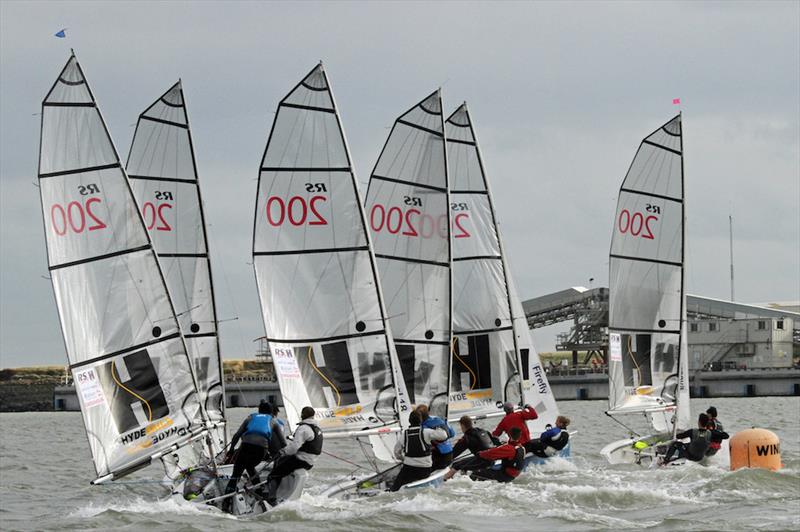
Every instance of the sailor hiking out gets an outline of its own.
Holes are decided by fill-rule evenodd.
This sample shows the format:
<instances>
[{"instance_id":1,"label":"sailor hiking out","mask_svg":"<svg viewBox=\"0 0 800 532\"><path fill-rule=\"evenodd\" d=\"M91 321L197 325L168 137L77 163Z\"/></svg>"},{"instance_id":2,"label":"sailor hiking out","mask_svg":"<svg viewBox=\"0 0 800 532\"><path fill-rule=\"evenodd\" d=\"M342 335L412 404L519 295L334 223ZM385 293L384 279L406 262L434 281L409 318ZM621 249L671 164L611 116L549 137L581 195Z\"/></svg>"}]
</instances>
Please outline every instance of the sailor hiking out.
<instances>
[{"instance_id":1,"label":"sailor hiking out","mask_svg":"<svg viewBox=\"0 0 800 532\"><path fill-rule=\"evenodd\" d=\"M712 441L721 441L730 437L726 432L707 428L709 424L709 418L707 414L701 413L698 419L698 428L688 430L677 434L676 439L670 446L662 461L662 465L681 458L696 462L701 461L706 455ZM688 438L689 442L685 443L679 440Z\"/></svg>"},{"instance_id":2,"label":"sailor hiking out","mask_svg":"<svg viewBox=\"0 0 800 532\"><path fill-rule=\"evenodd\" d=\"M491 448L500 443L497 439L492 436L488 431L480 428L474 427L472 418L466 414L459 419L460 428L463 434L461 438L457 441L453 449L454 459L469 449L472 455L455 461L443 479L448 480L454 476L458 471L469 471L483 468L492 464L479 457L480 452Z\"/></svg>"},{"instance_id":3,"label":"sailor hiking out","mask_svg":"<svg viewBox=\"0 0 800 532\"><path fill-rule=\"evenodd\" d=\"M569 441L569 432L566 430L570 422L569 418L562 416L557 416L555 428L548 424L545 431L541 434L539 438L533 439L524 444L525 450L539 457L546 458L553 456L566 447Z\"/></svg>"},{"instance_id":4,"label":"sailor hiking out","mask_svg":"<svg viewBox=\"0 0 800 532\"><path fill-rule=\"evenodd\" d=\"M710 430L715 430L721 432L725 432L722 424L717 417L717 410L714 406L710 406L706 412L709 418L709 422L707 428ZM722 439L717 434L716 436L712 434L712 438L710 443L709 448L706 452L706 456L713 456L720 450Z\"/></svg>"},{"instance_id":5,"label":"sailor hiking out","mask_svg":"<svg viewBox=\"0 0 800 532\"><path fill-rule=\"evenodd\" d=\"M515 411L515 405L510 402L506 402L503 407L506 414L492 433L493 436L498 437L505 433L509 435L512 428L519 428L521 432L519 439L519 443L523 445L527 443L531 438L525 421L538 419L538 415L534 408L529 405L525 405L523 409L519 411Z\"/></svg>"},{"instance_id":6,"label":"sailor hiking out","mask_svg":"<svg viewBox=\"0 0 800 532\"><path fill-rule=\"evenodd\" d=\"M509 430L509 440L506 444L480 452L478 456L491 464L487 467L474 471L470 477L474 480L494 480L503 483L511 482L521 473L524 466L525 450L519 440L522 432L518 427L514 427ZM501 460L500 468L496 468L491 465L497 459Z\"/></svg>"},{"instance_id":7,"label":"sailor hiking out","mask_svg":"<svg viewBox=\"0 0 800 532\"><path fill-rule=\"evenodd\" d=\"M427 429L434 429L441 428L446 432L447 438L443 441L433 441L432 446L431 454L432 460L432 471L443 469L451 464L453 460L453 447L449 439L455 436L455 431L442 419L436 416L430 415L428 406L423 404L416 407L420 415L422 428Z\"/></svg>"},{"instance_id":8,"label":"sailor hiking out","mask_svg":"<svg viewBox=\"0 0 800 532\"><path fill-rule=\"evenodd\" d=\"M418 410L413 410L409 415L409 428L404 431L402 437L397 441L394 451L395 457L403 463L402 467L392 486L390 491L397 491L404 485L424 479L430 475L432 470L432 447L434 442L441 442L447 440L448 434L443 428L422 428L421 423L421 417Z\"/></svg>"},{"instance_id":9,"label":"sailor hiking out","mask_svg":"<svg viewBox=\"0 0 800 532\"><path fill-rule=\"evenodd\" d=\"M229 451L226 456L226 462L235 458L233 470L230 480L226 488L226 494L234 492L243 472L246 470L252 484L258 484L260 481L255 467L262 461L271 459L271 453L279 452L286 444L281 428L272 415L272 407L270 403L263 401L259 404L258 413L253 413L246 418L232 438ZM241 446L235 454L233 449L241 438Z\"/></svg>"},{"instance_id":10,"label":"sailor hiking out","mask_svg":"<svg viewBox=\"0 0 800 532\"><path fill-rule=\"evenodd\" d=\"M306 406L301 411L301 420L294 433L292 441L282 449L268 478L269 495L266 501L273 506L277 503L276 493L281 480L299 469L310 470L318 457L322 453L323 443L323 434L315 419L315 411L311 406Z\"/></svg>"}]
</instances>

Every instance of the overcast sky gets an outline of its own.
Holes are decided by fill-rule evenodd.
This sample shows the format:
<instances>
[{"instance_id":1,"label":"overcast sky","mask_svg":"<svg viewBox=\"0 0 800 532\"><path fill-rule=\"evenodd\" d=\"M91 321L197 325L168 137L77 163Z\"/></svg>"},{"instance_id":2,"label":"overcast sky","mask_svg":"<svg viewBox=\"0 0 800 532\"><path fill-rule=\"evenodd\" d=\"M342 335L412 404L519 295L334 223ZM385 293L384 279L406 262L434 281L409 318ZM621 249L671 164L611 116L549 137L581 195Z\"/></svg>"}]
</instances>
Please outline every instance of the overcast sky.
<instances>
[{"instance_id":1,"label":"overcast sky","mask_svg":"<svg viewBox=\"0 0 800 532\"><path fill-rule=\"evenodd\" d=\"M735 216L736 299L746 302L800 300L800 2L510 3L347 3L11 2L0 2L0 252L0 367L64 363L66 359L47 267L36 178L40 103L74 47L122 157L126 157L138 114L179 77L183 78L205 200L220 319L239 318L220 325L225 358L249 357L263 332L250 257L252 221L257 172L276 104L318 60L324 59L363 187L391 125L398 114L441 85L448 113L465 99L469 103L485 159L511 267L523 300L577 285L607 286L609 245L617 190L642 137L677 113L672 98L682 99L687 197L687 288L689 293L728 298L728 214ZM538 334L539 350L552 349L553 337ZM52 36L67 27L67 39Z\"/></svg>"}]
</instances>

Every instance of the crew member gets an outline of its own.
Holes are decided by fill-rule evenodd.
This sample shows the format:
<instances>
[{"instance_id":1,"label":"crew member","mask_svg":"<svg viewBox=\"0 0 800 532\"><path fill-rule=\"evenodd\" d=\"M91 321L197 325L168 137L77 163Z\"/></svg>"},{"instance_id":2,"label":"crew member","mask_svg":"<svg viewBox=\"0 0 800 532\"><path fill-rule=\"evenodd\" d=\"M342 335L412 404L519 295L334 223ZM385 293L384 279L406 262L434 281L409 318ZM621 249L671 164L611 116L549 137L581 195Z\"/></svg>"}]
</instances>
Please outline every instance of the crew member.
<instances>
[{"instance_id":1,"label":"crew member","mask_svg":"<svg viewBox=\"0 0 800 532\"><path fill-rule=\"evenodd\" d=\"M717 418L717 409L712 406L707 409L706 413L710 419L707 428L710 430L715 430L719 432L724 432L722 424ZM706 456L713 456L720 450L722 441L724 439L717 434L712 433L712 435L708 450L706 452Z\"/></svg>"},{"instance_id":2,"label":"crew member","mask_svg":"<svg viewBox=\"0 0 800 532\"><path fill-rule=\"evenodd\" d=\"M524 444L526 451L542 458L547 458L555 455L564 448L568 443L569 437L569 433L566 429L570 423L569 417L561 416L556 417L556 426L554 427L547 425L547 429L541 434L539 438L533 439Z\"/></svg>"},{"instance_id":3,"label":"crew member","mask_svg":"<svg viewBox=\"0 0 800 532\"><path fill-rule=\"evenodd\" d=\"M453 450L453 457L454 459L467 450L471 451L472 455L453 462L450 469L443 478L445 481L450 479L459 471L480 469L492 465L478 456L479 452L492 448L498 441L491 436L488 431L473 426L473 421L469 415L463 415L459 421L460 427L463 434L461 438L455 444Z\"/></svg>"},{"instance_id":4,"label":"crew member","mask_svg":"<svg viewBox=\"0 0 800 532\"><path fill-rule=\"evenodd\" d=\"M501 459L501 465L499 469L495 469L490 466L476 471L470 476L474 480L493 480L504 483L513 481L521 472L524 466L525 448L518 442L523 432L517 427L513 427L509 429L509 440L506 444L487 450L481 451L478 456L483 459L492 462L497 459Z\"/></svg>"},{"instance_id":5,"label":"crew member","mask_svg":"<svg viewBox=\"0 0 800 532\"><path fill-rule=\"evenodd\" d=\"M282 439L284 445L282 433L276 430L277 424L272 416L272 406L266 400L259 403L258 412L250 415L246 418L231 439L230 448L226 456L226 462L229 462L233 455L233 450L240 439L242 443L236 455L231 478L226 487L226 494L234 492L242 473L246 470L252 484L258 484L260 481L255 468L259 463L268 458L268 450L272 445L279 448ZM272 439L276 440L273 445Z\"/></svg>"},{"instance_id":6,"label":"crew member","mask_svg":"<svg viewBox=\"0 0 800 532\"><path fill-rule=\"evenodd\" d=\"M398 475L394 481L390 491L397 491L404 485L426 478L431 474L432 466L432 446L434 442L440 442L447 439L447 433L442 427L432 428L424 428L420 425L422 421L418 410L413 410L409 415L409 428L405 430L402 436L397 442L394 449L395 457L403 463Z\"/></svg>"},{"instance_id":7,"label":"crew member","mask_svg":"<svg viewBox=\"0 0 800 532\"><path fill-rule=\"evenodd\" d=\"M432 470L434 471L445 468L453 462L453 447L449 439L455 436L455 432L445 421L438 417L430 415L428 406L423 404L416 408L420 415L422 421L420 425L424 428L431 429L441 428L446 432L447 438L443 441L434 441L432 444Z\"/></svg>"},{"instance_id":8,"label":"crew member","mask_svg":"<svg viewBox=\"0 0 800 532\"><path fill-rule=\"evenodd\" d=\"M522 445L526 444L531 438L526 423L527 420L534 420L538 418L538 415L533 407L526 405L521 411L515 411L515 405L510 402L506 402L503 407L506 414L492 433L496 438L505 432L510 435L510 429L515 427L520 429L521 433L519 441Z\"/></svg>"},{"instance_id":9,"label":"crew member","mask_svg":"<svg viewBox=\"0 0 800 532\"><path fill-rule=\"evenodd\" d=\"M315 419L315 410L309 406L305 406L301 411L301 420L294 433L292 441L283 448L268 478L269 494L266 502L273 506L277 503L276 492L281 480L298 469L311 470L317 458L321 454L323 446L323 434Z\"/></svg>"},{"instance_id":10,"label":"crew member","mask_svg":"<svg viewBox=\"0 0 800 532\"><path fill-rule=\"evenodd\" d=\"M677 434L675 438L680 439L689 438L689 442L674 441L670 446L662 462L662 465L667 463L675 459L684 458L697 462L701 461L705 456L713 439L721 441L728 438L728 434L722 431L707 428L709 424L709 418L707 414L701 413L698 419L698 428L685 431Z\"/></svg>"}]
</instances>

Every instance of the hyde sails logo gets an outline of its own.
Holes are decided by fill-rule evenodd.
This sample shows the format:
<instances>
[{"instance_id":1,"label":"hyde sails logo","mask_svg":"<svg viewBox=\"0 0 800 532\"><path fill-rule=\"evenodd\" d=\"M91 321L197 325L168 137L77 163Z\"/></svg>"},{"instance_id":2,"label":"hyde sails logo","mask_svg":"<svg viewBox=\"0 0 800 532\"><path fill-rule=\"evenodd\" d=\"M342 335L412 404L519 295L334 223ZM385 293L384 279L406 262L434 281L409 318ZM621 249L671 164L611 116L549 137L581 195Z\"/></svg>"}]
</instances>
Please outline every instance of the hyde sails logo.
<instances>
[{"instance_id":1,"label":"hyde sails logo","mask_svg":"<svg viewBox=\"0 0 800 532\"><path fill-rule=\"evenodd\" d=\"M139 438L138 432L146 433L146 429L138 430L132 434L126 434L169 415L169 407L152 360L146 350L140 350L98 366L96 370L118 432L122 435L122 443L129 443Z\"/></svg>"}]
</instances>

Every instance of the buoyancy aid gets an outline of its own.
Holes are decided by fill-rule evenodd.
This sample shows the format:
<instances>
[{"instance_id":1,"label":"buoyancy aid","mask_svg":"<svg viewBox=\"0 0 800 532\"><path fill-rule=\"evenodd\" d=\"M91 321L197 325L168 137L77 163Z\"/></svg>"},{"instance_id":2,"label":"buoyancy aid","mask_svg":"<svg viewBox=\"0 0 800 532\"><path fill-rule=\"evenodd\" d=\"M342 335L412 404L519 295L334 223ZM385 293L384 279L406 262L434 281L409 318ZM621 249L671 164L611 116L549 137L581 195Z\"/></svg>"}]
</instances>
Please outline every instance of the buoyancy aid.
<instances>
[{"instance_id":1,"label":"buoyancy aid","mask_svg":"<svg viewBox=\"0 0 800 532\"><path fill-rule=\"evenodd\" d=\"M560 428L558 434L552 435L543 442L546 443L546 447L544 451L548 456L554 456L566 446L569 439L569 432Z\"/></svg>"},{"instance_id":2,"label":"buoyancy aid","mask_svg":"<svg viewBox=\"0 0 800 532\"><path fill-rule=\"evenodd\" d=\"M432 455L431 454L431 445L426 442L423 437L423 429L420 425L406 429L404 436L404 455L411 458L420 458Z\"/></svg>"},{"instance_id":3,"label":"buoyancy aid","mask_svg":"<svg viewBox=\"0 0 800 532\"><path fill-rule=\"evenodd\" d=\"M262 436L267 439L270 438L272 431L271 427L272 421L272 416L267 414L253 414L243 435L253 434L257 434Z\"/></svg>"},{"instance_id":4,"label":"buoyancy aid","mask_svg":"<svg viewBox=\"0 0 800 532\"><path fill-rule=\"evenodd\" d=\"M510 476L517 477L521 472L524 466L525 448L518 444L515 448L515 455L513 459L504 459L501 463L504 472Z\"/></svg>"},{"instance_id":5,"label":"buoyancy aid","mask_svg":"<svg viewBox=\"0 0 800 532\"><path fill-rule=\"evenodd\" d=\"M311 428L314 434L314 438L305 442L297 451L315 455L320 455L322 451L323 441L323 434L321 429L316 425L309 423L300 422L298 426L304 425Z\"/></svg>"},{"instance_id":6,"label":"buoyancy aid","mask_svg":"<svg viewBox=\"0 0 800 532\"><path fill-rule=\"evenodd\" d=\"M477 428L472 428L465 435L467 438L467 446L472 453L476 454L481 451L491 448L494 446L489 432L483 429Z\"/></svg>"},{"instance_id":7,"label":"buoyancy aid","mask_svg":"<svg viewBox=\"0 0 800 532\"><path fill-rule=\"evenodd\" d=\"M686 446L687 457L691 460L698 461L704 457L711 443L711 431L704 429L692 429L690 441Z\"/></svg>"}]
</instances>

